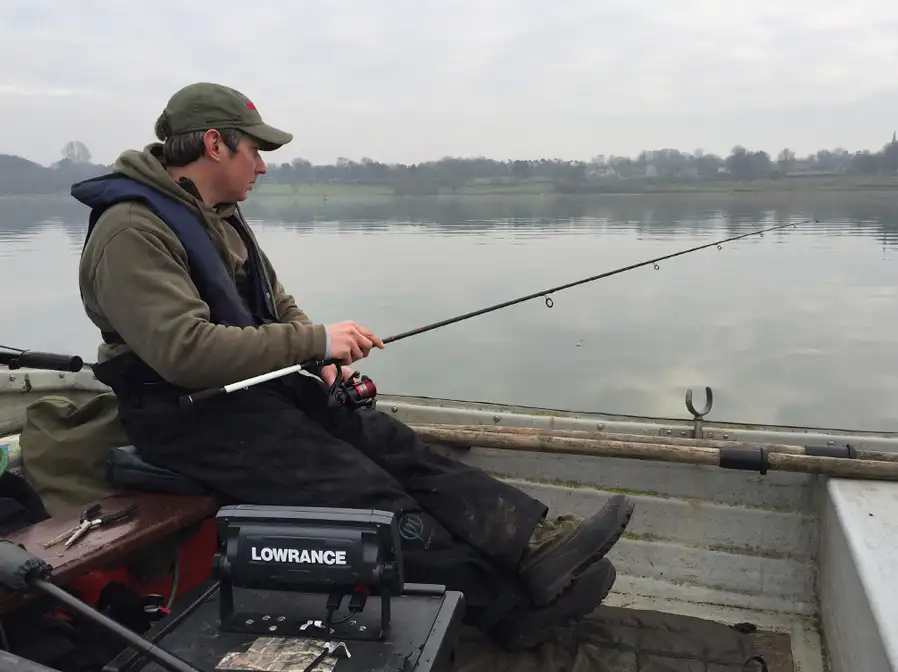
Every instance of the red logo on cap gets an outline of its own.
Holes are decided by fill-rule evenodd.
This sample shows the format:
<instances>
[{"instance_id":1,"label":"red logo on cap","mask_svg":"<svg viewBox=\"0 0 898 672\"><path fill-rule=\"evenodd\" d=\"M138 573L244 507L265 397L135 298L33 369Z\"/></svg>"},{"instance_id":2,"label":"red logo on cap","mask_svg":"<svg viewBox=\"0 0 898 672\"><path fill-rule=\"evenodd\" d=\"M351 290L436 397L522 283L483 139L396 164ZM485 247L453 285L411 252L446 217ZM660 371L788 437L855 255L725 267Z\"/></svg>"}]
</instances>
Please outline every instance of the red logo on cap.
<instances>
[{"instance_id":1,"label":"red logo on cap","mask_svg":"<svg viewBox=\"0 0 898 672\"><path fill-rule=\"evenodd\" d=\"M253 102L249 101L247 101L246 106L247 108L255 110L257 108L256 107Z\"/></svg>"}]
</instances>

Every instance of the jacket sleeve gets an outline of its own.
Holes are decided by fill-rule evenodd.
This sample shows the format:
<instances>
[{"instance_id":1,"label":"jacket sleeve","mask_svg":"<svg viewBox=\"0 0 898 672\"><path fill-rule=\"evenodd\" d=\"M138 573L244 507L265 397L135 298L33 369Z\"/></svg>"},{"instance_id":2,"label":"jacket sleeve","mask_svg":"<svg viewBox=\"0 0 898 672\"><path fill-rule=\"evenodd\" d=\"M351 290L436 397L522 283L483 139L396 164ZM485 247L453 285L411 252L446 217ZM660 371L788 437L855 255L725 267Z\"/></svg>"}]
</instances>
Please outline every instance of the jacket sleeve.
<instances>
[{"instance_id":1,"label":"jacket sleeve","mask_svg":"<svg viewBox=\"0 0 898 672\"><path fill-rule=\"evenodd\" d=\"M272 287L274 295L274 301L279 321L285 322L295 322L307 325L311 325L313 321L297 305L294 298L291 294L286 293L285 289L281 283L271 261L265 253L260 250L260 254L267 274L272 281Z\"/></svg>"},{"instance_id":2,"label":"jacket sleeve","mask_svg":"<svg viewBox=\"0 0 898 672\"><path fill-rule=\"evenodd\" d=\"M304 311L298 307L293 296L287 293L278 278L276 271L265 253L260 251L267 272L272 280L274 299L278 319L282 322L293 322L303 325L310 326L314 324ZM330 359L332 355L331 348L330 334L325 325L325 353L322 359Z\"/></svg>"},{"instance_id":3,"label":"jacket sleeve","mask_svg":"<svg viewBox=\"0 0 898 672\"><path fill-rule=\"evenodd\" d=\"M184 260L161 236L129 225L116 233L107 242L94 269L92 284L97 303L105 318L136 354L166 380L188 388L216 387L292 365L313 357L322 358L326 355L327 339L325 327L297 320L249 328L211 324L208 306L200 297L190 277ZM129 218L137 218L129 208Z\"/></svg>"},{"instance_id":4,"label":"jacket sleeve","mask_svg":"<svg viewBox=\"0 0 898 672\"><path fill-rule=\"evenodd\" d=\"M296 304L292 295L286 293L280 282L276 281L274 287L276 306L279 318L283 322L295 322L306 325L311 325L312 321Z\"/></svg>"}]
</instances>

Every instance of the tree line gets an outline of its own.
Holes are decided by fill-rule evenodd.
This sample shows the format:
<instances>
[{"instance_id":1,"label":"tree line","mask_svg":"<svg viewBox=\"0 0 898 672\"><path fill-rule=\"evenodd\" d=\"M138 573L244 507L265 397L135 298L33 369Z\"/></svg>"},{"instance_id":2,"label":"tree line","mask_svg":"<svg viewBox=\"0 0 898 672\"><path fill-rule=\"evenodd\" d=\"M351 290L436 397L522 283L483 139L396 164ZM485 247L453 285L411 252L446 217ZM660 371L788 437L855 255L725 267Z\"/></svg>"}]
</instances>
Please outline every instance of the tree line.
<instances>
[{"instance_id":1,"label":"tree line","mask_svg":"<svg viewBox=\"0 0 898 672\"><path fill-rule=\"evenodd\" d=\"M296 158L289 162L271 163L258 184L291 185L313 184L328 185L387 185L397 194L424 194L456 190L473 183L546 182L559 192L588 191L593 186L638 179L662 182L681 181L745 181L796 176L835 175L898 176L898 142L894 136L878 151L849 151L841 148L821 150L802 157L786 147L773 157L764 150L751 150L737 144L726 157L697 150L689 152L672 149L646 150L633 157L598 154L588 161L551 158L501 160L482 157L465 158L449 157L414 164L386 163L365 157L357 161L342 156L331 164L315 164L304 158ZM90 150L80 141L71 141L62 148L62 159L48 167L14 156L0 154L0 194L41 194L65 192L73 182L102 173L112 167L92 163Z\"/></svg>"},{"instance_id":2,"label":"tree line","mask_svg":"<svg viewBox=\"0 0 898 672\"><path fill-rule=\"evenodd\" d=\"M762 150L750 150L738 144L726 157L697 150L689 153L674 149L644 150L634 157L599 154L587 161L540 158L533 160L499 160L482 157L468 158L449 157L415 164L385 163L366 157L357 162L341 156L334 164L314 164L303 158L268 166L268 172L262 183L289 185L308 184L390 184L399 192L435 192L440 188L457 189L467 184L480 181L550 181L558 191L576 190L578 186L628 179L644 179L660 181L740 181L776 178L799 175L835 175L898 176L898 141L894 138L876 153L868 150L852 152L841 148L820 150L801 158L786 147L774 157Z\"/></svg>"}]
</instances>

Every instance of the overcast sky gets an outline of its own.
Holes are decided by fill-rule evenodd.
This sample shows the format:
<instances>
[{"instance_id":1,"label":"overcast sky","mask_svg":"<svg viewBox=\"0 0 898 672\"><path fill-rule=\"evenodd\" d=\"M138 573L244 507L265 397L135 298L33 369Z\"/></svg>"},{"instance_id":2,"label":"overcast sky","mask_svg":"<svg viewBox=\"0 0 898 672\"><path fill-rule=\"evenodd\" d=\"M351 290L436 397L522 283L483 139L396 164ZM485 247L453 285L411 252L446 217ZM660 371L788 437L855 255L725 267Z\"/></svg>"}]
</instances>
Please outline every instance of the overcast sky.
<instances>
[{"instance_id":1,"label":"overcast sky","mask_svg":"<svg viewBox=\"0 0 898 672\"><path fill-rule=\"evenodd\" d=\"M170 95L183 84L203 80L233 85L253 99L266 120L295 134L294 142L269 157L280 162L300 155L316 162L332 162L339 156L409 162L452 156L589 158L596 154L636 154L642 149L668 147L726 153L737 143L774 154L786 145L801 154L823 147L880 148L898 127L898 3L894 0L562 0L358 0L174 1L166 0L1 0L0 15L0 150L47 164L59 159L62 146L73 138L85 142L96 161L111 162L121 150L151 142L153 123Z\"/></svg>"}]
</instances>

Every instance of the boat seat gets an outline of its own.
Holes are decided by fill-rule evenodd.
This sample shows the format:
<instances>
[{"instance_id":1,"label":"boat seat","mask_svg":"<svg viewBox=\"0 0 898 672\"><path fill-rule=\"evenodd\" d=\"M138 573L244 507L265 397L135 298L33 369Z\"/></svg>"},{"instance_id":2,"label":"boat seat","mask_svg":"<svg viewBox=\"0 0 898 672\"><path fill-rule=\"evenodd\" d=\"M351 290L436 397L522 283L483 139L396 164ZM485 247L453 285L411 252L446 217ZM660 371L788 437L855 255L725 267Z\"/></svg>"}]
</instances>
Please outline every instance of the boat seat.
<instances>
[{"instance_id":1,"label":"boat seat","mask_svg":"<svg viewBox=\"0 0 898 672\"><path fill-rule=\"evenodd\" d=\"M189 477L169 469L151 464L145 461L133 445L125 445L111 448L107 456L106 471L106 478L109 483L123 489L186 495L212 494L210 490L201 483Z\"/></svg>"}]
</instances>

